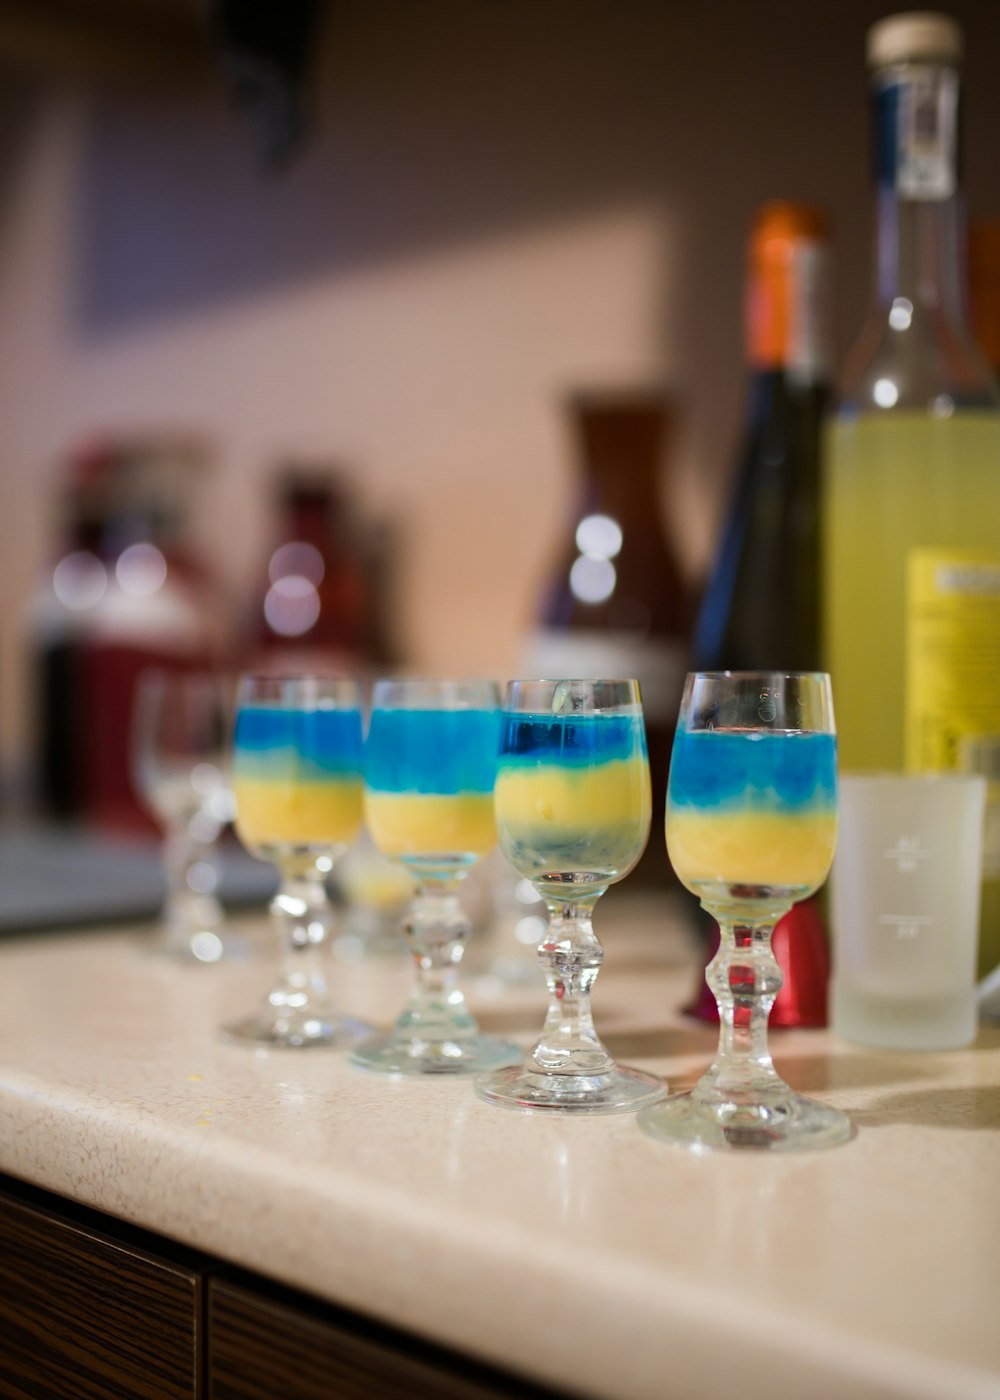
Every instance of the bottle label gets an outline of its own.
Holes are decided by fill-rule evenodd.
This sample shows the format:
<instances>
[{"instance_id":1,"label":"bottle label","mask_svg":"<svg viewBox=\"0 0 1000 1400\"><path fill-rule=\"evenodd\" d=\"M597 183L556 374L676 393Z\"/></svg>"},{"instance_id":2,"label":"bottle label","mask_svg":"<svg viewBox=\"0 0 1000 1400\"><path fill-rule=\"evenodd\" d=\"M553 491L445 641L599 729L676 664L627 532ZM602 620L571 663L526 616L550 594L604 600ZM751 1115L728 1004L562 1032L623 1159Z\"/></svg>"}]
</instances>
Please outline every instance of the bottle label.
<instances>
[{"instance_id":1,"label":"bottle label","mask_svg":"<svg viewBox=\"0 0 1000 1400\"><path fill-rule=\"evenodd\" d=\"M748 288L748 359L758 368L785 368L790 375L806 383L815 383L828 379L832 368L831 257L828 244L821 240L802 237L789 241L787 257L781 261L769 260L753 269Z\"/></svg>"},{"instance_id":2,"label":"bottle label","mask_svg":"<svg viewBox=\"0 0 1000 1400\"><path fill-rule=\"evenodd\" d=\"M818 241L802 239L793 245L788 339L787 366L790 375L808 383L816 383L829 379L832 372L831 257L829 246Z\"/></svg>"},{"instance_id":3,"label":"bottle label","mask_svg":"<svg viewBox=\"0 0 1000 1400\"><path fill-rule=\"evenodd\" d=\"M522 650L522 665L526 676L550 679L639 679L644 716L652 723L675 723L689 662L686 647L680 640L674 643L660 639L635 639L594 629L560 630L540 627L529 635Z\"/></svg>"},{"instance_id":4,"label":"bottle label","mask_svg":"<svg viewBox=\"0 0 1000 1400\"><path fill-rule=\"evenodd\" d=\"M909 772L957 770L981 774L987 778L987 809L984 836L984 878L1000 879L1000 556L976 551L944 551L922 548L910 551L907 564L906 601L906 765Z\"/></svg>"},{"instance_id":5,"label":"bottle label","mask_svg":"<svg viewBox=\"0 0 1000 1400\"><path fill-rule=\"evenodd\" d=\"M958 76L953 70L916 70L903 81L891 81L879 92L879 180L891 185L902 199L942 202L956 193Z\"/></svg>"}]
</instances>

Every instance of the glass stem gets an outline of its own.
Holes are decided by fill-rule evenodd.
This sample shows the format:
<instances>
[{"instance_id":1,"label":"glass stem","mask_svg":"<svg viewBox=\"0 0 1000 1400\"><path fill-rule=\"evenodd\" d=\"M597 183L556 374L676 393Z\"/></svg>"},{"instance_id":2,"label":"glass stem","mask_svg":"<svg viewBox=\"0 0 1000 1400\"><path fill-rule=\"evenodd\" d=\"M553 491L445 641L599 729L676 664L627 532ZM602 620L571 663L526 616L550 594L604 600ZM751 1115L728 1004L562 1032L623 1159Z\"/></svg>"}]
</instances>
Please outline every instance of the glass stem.
<instances>
[{"instance_id":1,"label":"glass stem","mask_svg":"<svg viewBox=\"0 0 1000 1400\"><path fill-rule=\"evenodd\" d=\"M195 840L186 824L169 830L164 839L163 861L166 889L162 918L165 929L166 952L179 955L188 955L192 952L191 941L199 932L213 932L223 921L223 910L214 892L218 877L216 844Z\"/></svg>"},{"instance_id":2,"label":"glass stem","mask_svg":"<svg viewBox=\"0 0 1000 1400\"><path fill-rule=\"evenodd\" d=\"M771 940L778 915L766 921L751 920L726 922L714 911L720 926L720 947L705 975L716 999L721 1020L717 1059L695 1087L694 1096L713 1103L756 1100L763 1093L788 1090L773 1066L767 1042L767 1028L770 1011L783 982L783 973L772 951Z\"/></svg>"},{"instance_id":3,"label":"glass stem","mask_svg":"<svg viewBox=\"0 0 1000 1400\"><path fill-rule=\"evenodd\" d=\"M333 913L328 900L322 872L312 856L285 859L280 865L281 885L270 906L271 915L282 939L282 957L280 981L270 996L271 1004L284 1006L290 1014L326 1015L330 1007L325 965L333 923Z\"/></svg>"},{"instance_id":4,"label":"glass stem","mask_svg":"<svg viewBox=\"0 0 1000 1400\"><path fill-rule=\"evenodd\" d=\"M540 1071L591 1076L610 1070L613 1062L598 1036L593 1024L590 995L605 954L592 926L593 907L602 890L587 898L570 901L546 900L549 916L547 932L538 949L538 956L545 973L550 999L542 1036L531 1053L530 1060Z\"/></svg>"},{"instance_id":5,"label":"glass stem","mask_svg":"<svg viewBox=\"0 0 1000 1400\"><path fill-rule=\"evenodd\" d=\"M457 981L457 971L471 926L458 900L458 879L451 877L425 878L418 886L402 928L415 968L415 978L408 1005L397 1020L395 1032L409 1041L416 1038L433 1043L468 1040L478 1034L478 1027L467 1007L464 995Z\"/></svg>"}]
</instances>

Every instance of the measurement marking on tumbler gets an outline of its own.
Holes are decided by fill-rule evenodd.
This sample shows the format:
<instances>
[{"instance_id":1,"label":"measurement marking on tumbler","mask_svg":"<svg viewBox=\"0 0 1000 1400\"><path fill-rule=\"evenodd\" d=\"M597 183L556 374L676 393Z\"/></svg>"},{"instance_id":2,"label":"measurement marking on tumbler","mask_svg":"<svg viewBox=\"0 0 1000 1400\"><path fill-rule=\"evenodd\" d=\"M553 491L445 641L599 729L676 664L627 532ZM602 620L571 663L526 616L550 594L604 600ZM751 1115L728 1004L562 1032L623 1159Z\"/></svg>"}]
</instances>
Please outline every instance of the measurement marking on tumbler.
<instances>
[{"instance_id":1,"label":"measurement marking on tumbler","mask_svg":"<svg viewBox=\"0 0 1000 1400\"><path fill-rule=\"evenodd\" d=\"M913 873L918 870L920 861L928 859L931 855L930 851L922 847L919 836L900 836L895 846L888 849L883 852L885 858L896 863L898 873L903 874Z\"/></svg>"},{"instance_id":2,"label":"measurement marking on tumbler","mask_svg":"<svg viewBox=\"0 0 1000 1400\"><path fill-rule=\"evenodd\" d=\"M917 938L923 928L930 926L933 922L933 915L906 915L884 914L879 916L879 924L893 929L898 939L905 940L911 940Z\"/></svg>"}]
</instances>

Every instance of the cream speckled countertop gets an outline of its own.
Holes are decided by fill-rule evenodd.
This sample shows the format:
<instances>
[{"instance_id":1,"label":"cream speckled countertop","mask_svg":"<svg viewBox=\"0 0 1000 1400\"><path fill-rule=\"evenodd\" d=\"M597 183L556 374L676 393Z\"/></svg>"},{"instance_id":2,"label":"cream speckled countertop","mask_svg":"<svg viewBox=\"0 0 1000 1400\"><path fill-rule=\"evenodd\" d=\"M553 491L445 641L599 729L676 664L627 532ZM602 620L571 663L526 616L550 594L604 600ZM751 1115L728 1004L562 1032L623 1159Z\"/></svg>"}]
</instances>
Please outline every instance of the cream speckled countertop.
<instances>
[{"instance_id":1,"label":"cream speckled countertop","mask_svg":"<svg viewBox=\"0 0 1000 1400\"><path fill-rule=\"evenodd\" d=\"M268 976L262 963L178 969L145 955L137 937L76 935L0 945L0 1169L239 1264L568 1391L609 1400L717 1397L736 1385L743 1400L1000 1397L1000 1030L983 1030L973 1049L946 1054L900 1055L848 1047L824 1032L777 1032L771 1040L779 1066L795 1087L823 1096L850 1114L859 1130L850 1144L819 1155L695 1157L645 1138L628 1115L575 1120L513 1113L481 1104L463 1079L396 1082L353 1069L338 1052L260 1052L223 1042L216 1025L252 1002ZM691 987L693 963L667 912L635 911L624 899L596 921L608 952L595 1000L599 1028L618 1058L666 1074L675 1087L688 1087L710 1058L715 1032L680 1018L675 1010ZM399 1008L409 973L401 960L339 966L341 996L356 1012L383 1023ZM485 1025L531 1043L545 1000L532 989L476 1003Z\"/></svg>"}]
</instances>

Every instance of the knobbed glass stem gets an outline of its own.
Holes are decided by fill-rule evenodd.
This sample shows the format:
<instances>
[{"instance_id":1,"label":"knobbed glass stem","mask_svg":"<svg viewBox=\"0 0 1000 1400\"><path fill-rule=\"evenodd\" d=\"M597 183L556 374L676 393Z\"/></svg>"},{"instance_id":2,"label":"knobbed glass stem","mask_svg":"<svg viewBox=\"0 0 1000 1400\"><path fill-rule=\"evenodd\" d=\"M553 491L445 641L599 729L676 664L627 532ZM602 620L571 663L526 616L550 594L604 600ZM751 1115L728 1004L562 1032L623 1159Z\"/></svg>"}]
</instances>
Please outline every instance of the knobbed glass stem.
<instances>
[{"instance_id":1,"label":"knobbed glass stem","mask_svg":"<svg viewBox=\"0 0 1000 1400\"><path fill-rule=\"evenodd\" d=\"M328 1021L332 1014L328 984L324 966L334 922L324 883L324 874L316 857L308 856L288 858L280 863L281 885L270 905L270 912L281 938L282 954L279 979L267 998L270 1006L287 1018L288 1026L308 1035L310 1023Z\"/></svg>"},{"instance_id":2,"label":"knobbed glass stem","mask_svg":"<svg viewBox=\"0 0 1000 1400\"><path fill-rule=\"evenodd\" d=\"M520 1056L517 1045L481 1034L458 982L458 968L471 927L457 897L462 873L453 869L422 874L402 930L414 963L415 977L407 1004L389 1034L359 1045L350 1056L354 1063L386 1073L405 1074L469 1073L512 1062Z\"/></svg>"},{"instance_id":3,"label":"knobbed glass stem","mask_svg":"<svg viewBox=\"0 0 1000 1400\"><path fill-rule=\"evenodd\" d=\"M767 1030L771 1010L783 982L783 974L770 945L774 927L789 906L748 909L704 905L720 926L720 948L706 970L706 979L716 998L720 1019L719 1044L715 1060L689 1094L676 1095L641 1112L638 1121L649 1134L700 1151L728 1148L746 1148L778 1151L827 1147L846 1141L852 1132L849 1120L839 1111L797 1094L775 1070L768 1047Z\"/></svg>"},{"instance_id":4,"label":"knobbed glass stem","mask_svg":"<svg viewBox=\"0 0 1000 1400\"><path fill-rule=\"evenodd\" d=\"M594 932L591 915L601 890L585 900L573 901L546 900L549 916L548 930L538 948L538 957L545 973L550 999L542 1034L530 1055L529 1064L546 1073L594 1076L609 1072L614 1064L594 1028L590 999L591 991L603 961L604 951Z\"/></svg>"},{"instance_id":5,"label":"knobbed glass stem","mask_svg":"<svg viewBox=\"0 0 1000 1400\"><path fill-rule=\"evenodd\" d=\"M696 1086L693 1097L703 1104L731 1105L734 1110L791 1093L774 1068L767 1042L768 1018L783 981L782 971L772 951L771 940L777 918L734 920L713 910L721 928L719 949L705 974L718 1006L720 1021L719 1050L715 1061Z\"/></svg>"},{"instance_id":6,"label":"knobbed glass stem","mask_svg":"<svg viewBox=\"0 0 1000 1400\"><path fill-rule=\"evenodd\" d=\"M348 1044L370 1033L370 1027L352 1018L334 1014L326 973L334 919L325 888L325 877L334 862L331 851L301 850L273 856L281 875L281 884L269 907L273 923L280 937L282 951L277 979L259 1012L225 1028L231 1036L277 1046L300 1047Z\"/></svg>"},{"instance_id":7,"label":"knobbed glass stem","mask_svg":"<svg viewBox=\"0 0 1000 1400\"><path fill-rule=\"evenodd\" d=\"M471 1040L479 1033L475 1020L467 1008L465 998L457 980L457 971L471 926L459 903L457 878L426 879L419 885L402 929L415 966L415 977L408 1004L395 1023L394 1039L447 1049L448 1044Z\"/></svg>"},{"instance_id":8,"label":"knobbed glass stem","mask_svg":"<svg viewBox=\"0 0 1000 1400\"><path fill-rule=\"evenodd\" d=\"M479 1077L475 1091L486 1101L520 1109L590 1113L632 1111L663 1096L667 1086L657 1076L616 1064L600 1039L593 1024L590 996L605 954L592 926L593 907L607 886L591 887L587 895L568 900L555 898L543 891L549 916L548 929L537 950L549 990L549 1004L541 1037L522 1064Z\"/></svg>"},{"instance_id":9,"label":"knobbed glass stem","mask_svg":"<svg viewBox=\"0 0 1000 1400\"><path fill-rule=\"evenodd\" d=\"M166 883L166 893L162 913L162 950L172 957L213 961L222 956L223 946L217 932L224 919L222 907L214 893L218 877L215 842L197 841L186 824L169 830L166 835L163 850L163 867Z\"/></svg>"}]
</instances>

